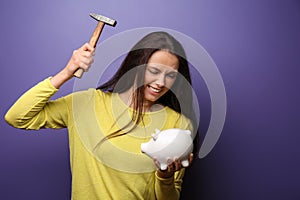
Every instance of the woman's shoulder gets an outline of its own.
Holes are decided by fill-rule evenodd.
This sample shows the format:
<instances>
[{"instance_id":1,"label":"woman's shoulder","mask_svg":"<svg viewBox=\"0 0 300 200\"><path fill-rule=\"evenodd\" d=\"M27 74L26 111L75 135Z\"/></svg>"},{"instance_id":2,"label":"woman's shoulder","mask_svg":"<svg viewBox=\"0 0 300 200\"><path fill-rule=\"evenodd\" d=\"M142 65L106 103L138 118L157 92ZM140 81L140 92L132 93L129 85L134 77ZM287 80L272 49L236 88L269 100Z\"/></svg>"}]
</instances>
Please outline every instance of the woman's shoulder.
<instances>
[{"instance_id":1,"label":"woman's shoulder","mask_svg":"<svg viewBox=\"0 0 300 200\"><path fill-rule=\"evenodd\" d=\"M94 101L95 99L100 100L100 99L104 100L110 98L111 98L111 93L107 92L104 92L98 89L93 88L89 88L89 89L80 90L78 91L74 91L68 95L64 96L63 98L68 101L86 101L84 102Z\"/></svg>"},{"instance_id":2,"label":"woman's shoulder","mask_svg":"<svg viewBox=\"0 0 300 200\"><path fill-rule=\"evenodd\" d=\"M107 105L107 101L108 102L111 95L110 94L94 88L91 88L87 89L73 92L70 94L61 98L65 103L65 105L71 108L71 109L75 109L80 112L87 112L91 109L94 109L94 106L98 106L99 105L103 106Z\"/></svg>"},{"instance_id":3,"label":"woman's shoulder","mask_svg":"<svg viewBox=\"0 0 300 200\"><path fill-rule=\"evenodd\" d=\"M104 97L109 97L111 96L111 92L106 92L99 89L93 88L89 88L87 89L75 91L70 94L73 96L78 96L93 97L98 96L96 97L101 97L106 98Z\"/></svg>"},{"instance_id":4,"label":"woman's shoulder","mask_svg":"<svg viewBox=\"0 0 300 200\"><path fill-rule=\"evenodd\" d=\"M111 99L112 95L112 93L107 91L103 91L100 89L90 89L89 88L90 92L94 93L94 94L96 98L100 98L105 100L107 99Z\"/></svg>"}]
</instances>

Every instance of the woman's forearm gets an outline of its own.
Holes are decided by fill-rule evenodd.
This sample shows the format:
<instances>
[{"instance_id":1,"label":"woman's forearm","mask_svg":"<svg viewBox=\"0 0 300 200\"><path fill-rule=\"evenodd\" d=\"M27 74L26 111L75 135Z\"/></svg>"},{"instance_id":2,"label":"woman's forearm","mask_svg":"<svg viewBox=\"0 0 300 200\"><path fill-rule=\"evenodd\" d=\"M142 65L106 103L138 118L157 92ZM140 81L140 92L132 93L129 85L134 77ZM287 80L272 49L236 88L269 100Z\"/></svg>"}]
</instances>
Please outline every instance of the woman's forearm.
<instances>
[{"instance_id":1,"label":"woman's forearm","mask_svg":"<svg viewBox=\"0 0 300 200\"><path fill-rule=\"evenodd\" d=\"M68 71L67 73L65 69L63 70L55 75L56 76L51 77L50 81L53 86L57 89L58 89L66 82L74 76L69 74L68 75Z\"/></svg>"}]
</instances>

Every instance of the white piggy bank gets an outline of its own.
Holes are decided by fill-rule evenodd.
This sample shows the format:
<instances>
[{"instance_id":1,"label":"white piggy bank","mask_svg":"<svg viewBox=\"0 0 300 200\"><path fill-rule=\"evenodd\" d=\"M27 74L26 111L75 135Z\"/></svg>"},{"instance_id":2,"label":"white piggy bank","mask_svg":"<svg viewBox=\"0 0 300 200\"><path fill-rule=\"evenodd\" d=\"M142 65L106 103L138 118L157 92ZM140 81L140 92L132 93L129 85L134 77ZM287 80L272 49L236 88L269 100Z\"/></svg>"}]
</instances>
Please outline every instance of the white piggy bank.
<instances>
[{"instance_id":1,"label":"white piggy bank","mask_svg":"<svg viewBox=\"0 0 300 200\"><path fill-rule=\"evenodd\" d=\"M153 159L157 159L160 164L160 170L167 170L167 160L177 158L181 160L181 164L185 167L189 166L188 158L193 149L193 139L190 130L186 130L175 128L160 131L157 128L155 134L152 134L152 137L150 141L141 144L141 151Z\"/></svg>"}]
</instances>

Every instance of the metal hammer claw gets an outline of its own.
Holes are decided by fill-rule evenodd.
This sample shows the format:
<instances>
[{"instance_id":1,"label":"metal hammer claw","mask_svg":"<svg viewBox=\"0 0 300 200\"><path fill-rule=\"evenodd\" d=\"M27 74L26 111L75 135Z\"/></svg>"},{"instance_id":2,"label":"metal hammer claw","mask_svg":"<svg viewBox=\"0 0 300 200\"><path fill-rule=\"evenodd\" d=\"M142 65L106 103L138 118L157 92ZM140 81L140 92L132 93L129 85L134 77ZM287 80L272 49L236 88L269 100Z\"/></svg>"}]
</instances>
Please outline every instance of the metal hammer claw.
<instances>
[{"instance_id":1,"label":"metal hammer claw","mask_svg":"<svg viewBox=\"0 0 300 200\"><path fill-rule=\"evenodd\" d=\"M117 22L114 20L104 16L93 13L91 13L90 16L98 21L98 23L89 41L89 44L95 48L97 43L103 28L105 24L107 24L111 26L115 26ZM80 68L79 69L75 71L74 76L78 78L81 78L83 74L84 70Z\"/></svg>"}]
</instances>

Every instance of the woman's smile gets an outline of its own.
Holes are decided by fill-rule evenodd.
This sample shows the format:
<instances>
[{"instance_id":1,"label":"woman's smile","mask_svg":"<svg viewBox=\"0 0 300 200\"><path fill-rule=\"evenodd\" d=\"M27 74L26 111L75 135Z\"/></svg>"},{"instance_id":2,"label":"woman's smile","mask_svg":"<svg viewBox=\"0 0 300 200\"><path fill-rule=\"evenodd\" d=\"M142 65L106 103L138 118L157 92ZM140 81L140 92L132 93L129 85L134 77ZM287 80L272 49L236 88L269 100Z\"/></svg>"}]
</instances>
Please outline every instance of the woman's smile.
<instances>
[{"instance_id":1,"label":"woman's smile","mask_svg":"<svg viewBox=\"0 0 300 200\"><path fill-rule=\"evenodd\" d=\"M149 87L151 91L156 94L157 93L159 93L163 90L158 88L157 88L150 85L147 85L148 89Z\"/></svg>"}]
</instances>

